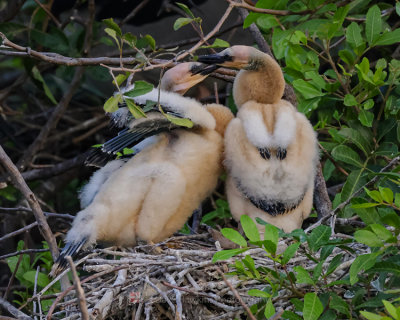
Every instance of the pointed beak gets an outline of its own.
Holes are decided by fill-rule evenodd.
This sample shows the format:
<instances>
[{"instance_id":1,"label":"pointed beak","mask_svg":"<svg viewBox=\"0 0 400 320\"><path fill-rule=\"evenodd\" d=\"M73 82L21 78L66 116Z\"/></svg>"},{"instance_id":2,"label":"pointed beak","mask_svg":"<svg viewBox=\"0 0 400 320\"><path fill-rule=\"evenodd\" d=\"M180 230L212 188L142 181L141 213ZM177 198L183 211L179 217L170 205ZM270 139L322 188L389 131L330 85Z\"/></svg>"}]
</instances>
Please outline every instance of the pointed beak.
<instances>
[{"instance_id":1,"label":"pointed beak","mask_svg":"<svg viewBox=\"0 0 400 320\"><path fill-rule=\"evenodd\" d=\"M202 63L209 64L224 64L225 62L232 61L232 56L228 55L212 54L208 55L199 56L197 61Z\"/></svg>"},{"instance_id":2,"label":"pointed beak","mask_svg":"<svg viewBox=\"0 0 400 320\"><path fill-rule=\"evenodd\" d=\"M207 65L205 66L201 66L195 69L196 70L191 70L192 75L201 75L206 76L210 74L214 71L220 67L216 65Z\"/></svg>"}]
</instances>

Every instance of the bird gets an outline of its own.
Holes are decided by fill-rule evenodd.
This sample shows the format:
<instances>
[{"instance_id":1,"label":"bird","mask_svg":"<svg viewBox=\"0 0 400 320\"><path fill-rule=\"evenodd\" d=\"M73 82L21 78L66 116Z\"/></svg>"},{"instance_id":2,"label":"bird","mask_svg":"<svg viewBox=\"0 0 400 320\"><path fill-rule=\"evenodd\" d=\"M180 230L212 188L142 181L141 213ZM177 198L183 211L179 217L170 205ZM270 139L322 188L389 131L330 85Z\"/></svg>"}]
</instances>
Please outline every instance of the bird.
<instances>
[{"instance_id":1,"label":"bird","mask_svg":"<svg viewBox=\"0 0 400 320\"><path fill-rule=\"evenodd\" d=\"M229 123L225 133L225 145L224 164L227 171L226 190L229 206L233 217L240 222L240 215L246 214L255 220L259 218L287 232L301 228L303 220L309 216L312 209L314 182L319 157L317 135L308 119L289 102L282 99L285 83L282 70L277 62L270 56L253 47L236 45L215 54L199 56L197 61L204 63L240 69L234 81L233 90L234 101L238 108L236 118ZM258 224L259 233L264 233L264 226Z\"/></svg>"},{"instance_id":2,"label":"bird","mask_svg":"<svg viewBox=\"0 0 400 320\"><path fill-rule=\"evenodd\" d=\"M137 104L144 105L150 101L159 103L164 114L154 111L148 112L144 118L130 120L126 123L128 135L119 141L126 145L131 145L155 134L152 141L125 163L115 170L111 170L87 206L77 214L65 240L66 244L52 268L50 275L55 276L67 267L66 256L73 256L83 248L90 247L99 241L124 246L134 246L138 239L152 243L156 243L168 237L180 229L191 214L214 189L222 172L223 137L227 124L232 120L233 115L229 108L216 104L203 105L191 98L183 97L178 93L187 90L201 72L197 64L190 63L186 71L188 77L175 77L173 73L180 70L171 70L165 81L169 82L186 79L186 83L176 83L171 86L164 83L147 94L132 98L125 96L125 99L131 99ZM170 122L164 115L169 112L177 117L190 119L193 124L192 128L186 128ZM164 91L162 87L176 88L174 92Z\"/></svg>"}]
</instances>

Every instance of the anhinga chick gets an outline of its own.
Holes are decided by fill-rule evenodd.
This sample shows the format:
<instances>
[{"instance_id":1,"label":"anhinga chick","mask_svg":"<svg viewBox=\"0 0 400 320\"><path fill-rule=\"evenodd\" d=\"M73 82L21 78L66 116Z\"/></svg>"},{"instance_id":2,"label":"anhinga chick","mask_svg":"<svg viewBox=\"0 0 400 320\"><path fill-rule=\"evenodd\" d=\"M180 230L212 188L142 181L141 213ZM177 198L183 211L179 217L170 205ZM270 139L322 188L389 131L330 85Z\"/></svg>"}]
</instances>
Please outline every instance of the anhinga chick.
<instances>
[{"instance_id":1,"label":"anhinga chick","mask_svg":"<svg viewBox=\"0 0 400 320\"><path fill-rule=\"evenodd\" d=\"M80 211L74 220L73 225L66 237L66 244L50 273L55 276L66 267L66 255L73 255L83 247L92 245L99 241L128 246L134 245L138 239L150 242L159 242L180 229L191 214L214 189L222 170L223 134L228 123L234 117L229 109L219 105L202 105L193 99L183 97L176 93L157 89L136 98L124 97L144 106L148 101L159 102L164 113L170 113L175 116L190 119L194 125L190 129L175 125L155 110L148 113L146 118L125 120L126 129L112 145L104 144L106 152L127 147L153 135L153 141L144 146L141 151L116 170L111 170L110 174L101 185L87 207ZM160 88L182 92L198 81L200 75L204 79L206 75L201 75L202 70L195 66L200 64L189 63L184 77L175 78L174 72L183 67L179 65L165 74ZM181 79L186 79L184 83L177 83Z\"/></svg>"},{"instance_id":2,"label":"anhinga chick","mask_svg":"<svg viewBox=\"0 0 400 320\"><path fill-rule=\"evenodd\" d=\"M234 80L233 97L239 110L236 117L228 126L225 136L225 158L224 163L228 171L227 188L228 200L233 217L239 221L241 215L246 214L253 218L258 217L288 232L301 227L303 220L309 216L312 206L315 173L318 159L318 150L316 134L307 118L288 102L282 99L285 83L281 68L272 57L252 47L238 45L224 50L221 53L198 57L200 62L241 69ZM260 231L264 230L260 225Z\"/></svg>"}]
</instances>

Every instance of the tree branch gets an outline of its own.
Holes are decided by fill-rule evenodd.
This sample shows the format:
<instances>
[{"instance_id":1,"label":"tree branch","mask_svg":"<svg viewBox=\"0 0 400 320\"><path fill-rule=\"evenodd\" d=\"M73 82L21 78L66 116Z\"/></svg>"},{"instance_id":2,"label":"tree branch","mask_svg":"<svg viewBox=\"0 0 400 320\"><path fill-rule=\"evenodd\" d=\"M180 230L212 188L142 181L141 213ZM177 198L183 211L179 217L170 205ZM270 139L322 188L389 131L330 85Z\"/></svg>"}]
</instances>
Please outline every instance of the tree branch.
<instances>
[{"instance_id":1,"label":"tree branch","mask_svg":"<svg viewBox=\"0 0 400 320\"><path fill-rule=\"evenodd\" d=\"M59 256L59 252L55 238L49 226L41 208L35 196L30 189L22 177L16 166L15 166L11 160L0 145L0 161L3 165L5 169L9 172L13 182L16 188L20 190L28 202L30 206L38 224L39 229L42 235L48 244L54 260Z\"/></svg>"}]
</instances>

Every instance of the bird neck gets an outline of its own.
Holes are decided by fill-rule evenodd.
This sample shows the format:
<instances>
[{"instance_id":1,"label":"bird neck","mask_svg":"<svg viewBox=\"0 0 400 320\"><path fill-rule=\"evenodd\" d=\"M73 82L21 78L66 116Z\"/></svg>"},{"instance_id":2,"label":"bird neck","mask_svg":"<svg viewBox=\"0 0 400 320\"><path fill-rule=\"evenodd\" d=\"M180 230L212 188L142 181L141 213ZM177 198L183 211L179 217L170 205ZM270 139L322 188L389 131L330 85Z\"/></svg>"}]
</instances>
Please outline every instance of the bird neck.
<instances>
[{"instance_id":1,"label":"bird neck","mask_svg":"<svg viewBox=\"0 0 400 320\"><path fill-rule=\"evenodd\" d=\"M278 63L273 58L266 54L260 52L260 54L253 56L247 68L240 71L235 80L234 87L234 97L236 105L239 107L248 101L252 100L260 103L271 104L278 102L282 98L285 86L285 83L282 71Z\"/></svg>"}]
</instances>

